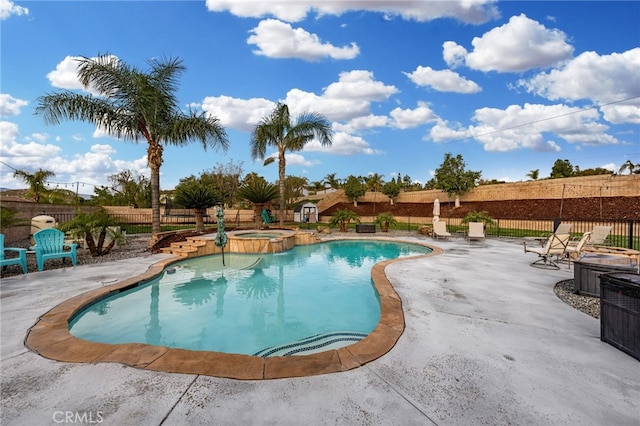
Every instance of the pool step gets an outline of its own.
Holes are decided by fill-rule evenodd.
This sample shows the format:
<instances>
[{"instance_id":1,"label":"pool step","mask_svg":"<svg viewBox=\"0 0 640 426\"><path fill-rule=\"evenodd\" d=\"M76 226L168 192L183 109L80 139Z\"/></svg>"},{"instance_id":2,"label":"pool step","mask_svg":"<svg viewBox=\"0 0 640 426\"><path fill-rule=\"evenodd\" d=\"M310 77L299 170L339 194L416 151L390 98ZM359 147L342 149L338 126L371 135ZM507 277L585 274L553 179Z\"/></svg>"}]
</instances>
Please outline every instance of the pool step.
<instances>
[{"instance_id":1,"label":"pool step","mask_svg":"<svg viewBox=\"0 0 640 426\"><path fill-rule=\"evenodd\" d=\"M346 346L346 342L349 344L357 342L367 337L368 333L357 332L342 331L338 332L333 332L314 335L291 343L265 348L253 354L253 356L268 357L277 356L304 355L328 350Z\"/></svg>"}]
</instances>

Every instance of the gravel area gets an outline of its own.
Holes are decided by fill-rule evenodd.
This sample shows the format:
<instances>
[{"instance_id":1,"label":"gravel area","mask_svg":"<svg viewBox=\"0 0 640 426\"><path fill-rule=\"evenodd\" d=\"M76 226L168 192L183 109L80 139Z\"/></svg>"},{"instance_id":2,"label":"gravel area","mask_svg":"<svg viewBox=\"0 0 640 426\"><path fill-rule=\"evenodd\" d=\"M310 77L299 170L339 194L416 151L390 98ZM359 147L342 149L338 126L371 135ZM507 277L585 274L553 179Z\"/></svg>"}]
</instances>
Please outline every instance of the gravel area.
<instances>
[{"instance_id":1,"label":"gravel area","mask_svg":"<svg viewBox=\"0 0 640 426\"><path fill-rule=\"evenodd\" d=\"M600 298L596 297L574 294L573 291L574 280L570 279L559 282L555 285L554 290L555 293L561 300L574 308L579 310L595 318L600 318Z\"/></svg>"},{"instance_id":2,"label":"gravel area","mask_svg":"<svg viewBox=\"0 0 640 426\"><path fill-rule=\"evenodd\" d=\"M77 253L77 265L83 265L115 261L118 260L151 255L149 248L150 234L139 234L135 235L127 235L126 244L114 247L109 254L97 257L92 257L88 250L79 247ZM600 298L573 294L573 279L558 282L554 287L554 291L558 298L572 307L581 311L595 318L600 318ZM18 275L22 273L19 265L11 265L1 272L1 278ZM65 265L59 258L45 262L45 269L54 269L69 265L69 259L65 260ZM30 239L11 242L10 246L26 248L30 247ZM37 268L34 255L28 255L28 268L29 272L37 271ZM395 231L386 235L392 236L416 236L415 232ZM343 235L354 236L354 233L342 233L333 231L327 236L339 236ZM384 234L376 234L384 237Z\"/></svg>"}]
</instances>

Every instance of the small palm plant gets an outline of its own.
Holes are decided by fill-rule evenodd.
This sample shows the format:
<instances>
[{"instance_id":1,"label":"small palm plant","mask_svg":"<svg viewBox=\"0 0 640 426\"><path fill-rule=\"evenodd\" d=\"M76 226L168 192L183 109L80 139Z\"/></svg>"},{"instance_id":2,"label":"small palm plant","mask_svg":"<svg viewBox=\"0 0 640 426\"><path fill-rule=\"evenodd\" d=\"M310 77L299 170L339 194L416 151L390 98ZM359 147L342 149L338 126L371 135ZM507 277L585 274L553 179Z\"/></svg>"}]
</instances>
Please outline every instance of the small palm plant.
<instances>
[{"instance_id":1,"label":"small palm plant","mask_svg":"<svg viewBox=\"0 0 640 426\"><path fill-rule=\"evenodd\" d=\"M393 215L389 212L383 212L376 217L375 224L379 226L382 232L388 232L390 226L394 226L397 225L397 221Z\"/></svg>"},{"instance_id":2,"label":"small palm plant","mask_svg":"<svg viewBox=\"0 0 640 426\"><path fill-rule=\"evenodd\" d=\"M214 206L219 203L219 198L214 188L197 179L187 178L179 183L176 187L175 195L173 201L185 208L193 209L196 223L196 232L204 233L204 216L208 208Z\"/></svg>"},{"instance_id":3,"label":"small palm plant","mask_svg":"<svg viewBox=\"0 0 640 426\"><path fill-rule=\"evenodd\" d=\"M269 183L263 179L255 179L247 183L240 188L238 192L238 196L254 204L254 214L256 230L261 228L262 220L261 212L263 207L278 197L279 192L279 188L275 185Z\"/></svg>"},{"instance_id":4,"label":"small palm plant","mask_svg":"<svg viewBox=\"0 0 640 426\"><path fill-rule=\"evenodd\" d=\"M340 232L347 232L348 226L351 221L353 221L356 223L360 223L360 218L358 214L351 210L347 209L339 209L333 213L330 220L330 225L339 227Z\"/></svg>"},{"instance_id":5,"label":"small palm plant","mask_svg":"<svg viewBox=\"0 0 640 426\"><path fill-rule=\"evenodd\" d=\"M75 238L84 238L88 248L92 256L96 257L108 254L116 244L124 239L121 233L114 230L118 223L103 209L99 209L89 214L79 211L74 219L63 223L58 226L61 231L70 233ZM106 246L107 237L109 237Z\"/></svg>"},{"instance_id":6,"label":"small palm plant","mask_svg":"<svg viewBox=\"0 0 640 426\"><path fill-rule=\"evenodd\" d=\"M486 211L473 211L466 214L461 223L463 224L467 224L471 222L480 222L484 223L485 228L488 226L492 226L496 225L495 221L490 217Z\"/></svg>"}]
</instances>

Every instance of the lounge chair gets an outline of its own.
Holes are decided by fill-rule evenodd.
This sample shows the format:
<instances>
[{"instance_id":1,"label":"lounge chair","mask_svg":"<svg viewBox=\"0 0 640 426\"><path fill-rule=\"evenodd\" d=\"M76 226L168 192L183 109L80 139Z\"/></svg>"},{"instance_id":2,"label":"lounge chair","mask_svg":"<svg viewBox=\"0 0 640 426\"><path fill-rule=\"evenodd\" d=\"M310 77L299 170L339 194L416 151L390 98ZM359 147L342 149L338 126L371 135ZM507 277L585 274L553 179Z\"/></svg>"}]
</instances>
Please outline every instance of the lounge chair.
<instances>
[{"instance_id":1,"label":"lounge chair","mask_svg":"<svg viewBox=\"0 0 640 426\"><path fill-rule=\"evenodd\" d=\"M566 256L565 252L570 238L570 234L553 234L548 238L547 242L543 248L527 248L525 240L524 245L524 252L526 253L530 252L538 254L539 259L531 263L531 266L543 268L547 268L560 269L556 262ZM556 257L555 261L551 258Z\"/></svg>"},{"instance_id":2,"label":"lounge chair","mask_svg":"<svg viewBox=\"0 0 640 426\"><path fill-rule=\"evenodd\" d=\"M484 247L485 238L484 227L484 222L471 222L467 225L469 226L467 237L468 241L474 240L478 240L482 242Z\"/></svg>"},{"instance_id":3,"label":"lounge chair","mask_svg":"<svg viewBox=\"0 0 640 426\"><path fill-rule=\"evenodd\" d=\"M35 251L37 267L39 271L44 270L44 261L53 259L60 258L64 261L65 258L70 258L74 267L77 262L76 252L77 244L73 243L64 243L65 235L62 231L52 228L46 228L34 233L33 237L36 244L31 248ZM65 246L71 248L67 251L64 250Z\"/></svg>"},{"instance_id":4,"label":"lounge chair","mask_svg":"<svg viewBox=\"0 0 640 426\"><path fill-rule=\"evenodd\" d=\"M607 239L612 228L612 226L594 226L591 232L591 236L588 245L610 245L610 243Z\"/></svg>"},{"instance_id":5,"label":"lounge chair","mask_svg":"<svg viewBox=\"0 0 640 426\"><path fill-rule=\"evenodd\" d=\"M433 238L435 239L444 238L442 239L447 239L452 235L448 232L447 231L446 226L446 222L440 221L435 221L437 222L433 222Z\"/></svg>"},{"instance_id":6,"label":"lounge chair","mask_svg":"<svg viewBox=\"0 0 640 426\"><path fill-rule=\"evenodd\" d=\"M567 223L560 223L553 233L558 234L566 234L570 233L573 224Z\"/></svg>"},{"instance_id":7,"label":"lounge chair","mask_svg":"<svg viewBox=\"0 0 640 426\"><path fill-rule=\"evenodd\" d=\"M568 244L565 251L565 255L568 261L570 267L571 262L575 260L579 257L583 250L585 246L589 241L591 236L591 232L586 232L578 242L578 243L574 245L572 244Z\"/></svg>"},{"instance_id":8,"label":"lounge chair","mask_svg":"<svg viewBox=\"0 0 640 426\"><path fill-rule=\"evenodd\" d=\"M22 270L23 274L27 274L27 256L26 258L27 249L21 248L12 248L4 246L4 235L0 233L0 267L4 270L7 266L12 265L20 265ZM5 258L5 251L16 252L18 255L17 257Z\"/></svg>"}]
</instances>

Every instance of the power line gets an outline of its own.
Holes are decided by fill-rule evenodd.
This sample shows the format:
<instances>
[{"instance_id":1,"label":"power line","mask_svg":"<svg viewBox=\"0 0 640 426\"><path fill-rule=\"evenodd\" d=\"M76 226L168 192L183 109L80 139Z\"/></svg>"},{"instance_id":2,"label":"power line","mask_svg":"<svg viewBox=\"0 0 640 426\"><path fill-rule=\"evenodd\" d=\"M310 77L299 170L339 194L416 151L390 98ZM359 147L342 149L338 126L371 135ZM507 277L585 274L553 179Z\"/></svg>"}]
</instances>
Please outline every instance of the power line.
<instances>
[{"instance_id":1,"label":"power line","mask_svg":"<svg viewBox=\"0 0 640 426\"><path fill-rule=\"evenodd\" d=\"M508 127L474 135L467 136L463 138L455 139L442 143L447 144L456 142L460 142L468 139L472 139L493 134L526 126L567 116L580 113L594 109L600 108L619 103L625 102L631 100L640 98L639 96L632 97L603 104L599 104L578 110L554 116L544 118Z\"/></svg>"}]
</instances>

